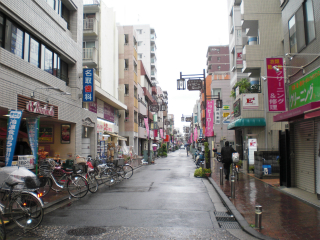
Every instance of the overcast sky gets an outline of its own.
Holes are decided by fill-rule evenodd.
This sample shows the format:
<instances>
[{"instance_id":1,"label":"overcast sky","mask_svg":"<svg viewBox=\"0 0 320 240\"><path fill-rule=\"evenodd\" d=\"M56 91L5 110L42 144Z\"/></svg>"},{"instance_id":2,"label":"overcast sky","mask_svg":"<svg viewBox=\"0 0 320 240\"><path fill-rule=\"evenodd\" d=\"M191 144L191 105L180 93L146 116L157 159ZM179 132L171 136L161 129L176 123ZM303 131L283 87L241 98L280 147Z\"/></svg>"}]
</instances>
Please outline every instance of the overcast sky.
<instances>
[{"instance_id":1,"label":"overcast sky","mask_svg":"<svg viewBox=\"0 0 320 240\"><path fill-rule=\"evenodd\" d=\"M160 0L156 1L152 0L100 0L105 2L108 7L112 7L116 13L117 22L122 25L148 24L155 29L157 37L156 41L157 51L157 79L162 89L168 91L168 114L175 114L175 126L180 128L182 132L182 127L190 124L181 123L181 115L191 115L197 99L199 99L199 91L178 91L176 81L180 76L181 71L183 75L192 74L202 74L204 69L206 69L206 54L209 45L228 45L229 41L227 4L227 0L201 0L193 1L171 0Z\"/></svg>"}]
</instances>

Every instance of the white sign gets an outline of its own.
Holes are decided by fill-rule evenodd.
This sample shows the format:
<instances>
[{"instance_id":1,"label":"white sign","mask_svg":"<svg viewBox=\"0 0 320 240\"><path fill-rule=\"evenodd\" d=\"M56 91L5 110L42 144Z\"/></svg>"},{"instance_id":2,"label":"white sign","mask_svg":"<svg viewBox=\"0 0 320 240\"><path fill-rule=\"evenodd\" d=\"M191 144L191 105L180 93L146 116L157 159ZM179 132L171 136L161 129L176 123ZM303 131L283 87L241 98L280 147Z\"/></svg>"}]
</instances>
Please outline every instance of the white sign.
<instances>
[{"instance_id":1,"label":"white sign","mask_svg":"<svg viewBox=\"0 0 320 240\"><path fill-rule=\"evenodd\" d=\"M97 119L97 133L112 132L114 132L114 128L115 124L110 122L104 121L100 119Z\"/></svg>"},{"instance_id":2,"label":"white sign","mask_svg":"<svg viewBox=\"0 0 320 240\"><path fill-rule=\"evenodd\" d=\"M41 107L39 102L28 101L26 105L26 110L30 112L46 115L50 116L54 116L54 111L53 106L51 106L48 108L47 109L48 105L46 104L45 103L44 107Z\"/></svg>"},{"instance_id":3,"label":"white sign","mask_svg":"<svg viewBox=\"0 0 320 240\"><path fill-rule=\"evenodd\" d=\"M254 164L254 152L257 151L257 139L251 138L253 139L248 139L248 145L249 157L248 155L249 160L249 164Z\"/></svg>"},{"instance_id":4,"label":"white sign","mask_svg":"<svg viewBox=\"0 0 320 240\"><path fill-rule=\"evenodd\" d=\"M24 167L28 169L33 169L34 167L34 156L32 155L22 155L18 156L18 166L20 167Z\"/></svg>"},{"instance_id":5,"label":"white sign","mask_svg":"<svg viewBox=\"0 0 320 240\"><path fill-rule=\"evenodd\" d=\"M257 109L259 107L258 98L258 94L243 94L243 109Z\"/></svg>"}]
</instances>

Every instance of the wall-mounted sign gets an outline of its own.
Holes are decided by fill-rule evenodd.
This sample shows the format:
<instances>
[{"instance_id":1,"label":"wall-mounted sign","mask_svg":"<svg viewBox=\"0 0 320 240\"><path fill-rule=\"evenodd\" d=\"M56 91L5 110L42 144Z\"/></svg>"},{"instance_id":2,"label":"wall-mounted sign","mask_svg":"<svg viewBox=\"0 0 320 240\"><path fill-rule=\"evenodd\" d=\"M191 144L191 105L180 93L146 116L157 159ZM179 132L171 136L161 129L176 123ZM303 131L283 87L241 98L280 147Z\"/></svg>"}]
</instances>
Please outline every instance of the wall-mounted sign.
<instances>
[{"instance_id":1,"label":"wall-mounted sign","mask_svg":"<svg viewBox=\"0 0 320 240\"><path fill-rule=\"evenodd\" d=\"M224 112L223 114L223 118L225 118L229 116L231 114L228 112Z\"/></svg>"},{"instance_id":2,"label":"wall-mounted sign","mask_svg":"<svg viewBox=\"0 0 320 240\"><path fill-rule=\"evenodd\" d=\"M154 112L158 112L159 110L159 105L157 104L152 104L154 105L149 105L149 111Z\"/></svg>"},{"instance_id":3,"label":"wall-mounted sign","mask_svg":"<svg viewBox=\"0 0 320 240\"><path fill-rule=\"evenodd\" d=\"M230 106L228 105L223 105L223 108L221 109L226 110L230 110Z\"/></svg>"},{"instance_id":4,"label":"wall-mounted sign","mask_svg":"<svg viewBox=\"0 0 320 240\"><path fill-rule=\"evenodd\" d=\"M48 107L47 103L42 106L41 106L40 102L36 101L37 102L32 101L28 101L26 105L26 110L30 112L36 113L49 116L54 116L54 111L53 106Z\"/></svg>"},{"instance_id":5,"label":"wall-mounted sign","mask_svg":"<svg viewBox=\"0 0 320 240\"><path fill-rule=\"evenodd\" d=\"M284 72L282 67L283 65L283 58L266 58L267 72L268 80L267 78L268 88L268 99L269 111L286 111L285 93ZM307 99L309 97L308 96L312 95L314 87L311 83L310 93L308 88L298 90L297 93L304 91L307 89L307 93L305 95ZM273 70L273 66L275 66L279 68L279 69L278 73L274 68ZM301 98L299 101L301 102ZM289 89L290 91L290 86Z\"/></svg>"},{"instance_id":6,"label":"wall-mounted sign","mask_svg":"<svg viewBox=\"0 0 320 240\"><path fill-rule=\"evenodd\" d=\"M239 117L241 114L241 110L240 99L238 99L233 105L234 113L234 117Z\"/></svg>"},{"instance_id":7,"label":"wall-mounted sign","mask_svg":"<svg viewBox=\"0 0 320 240\"><path fill-rule=\"evenodd\" d=\"M94 69L83 69L83 102L91 102L95 100L94 97Z\"/></svg>"},{"instance_id":8,"label":"wall-mounted sign","mask_svg":"<svg viewBox=\"0 0 320 240\"><path fill-rule=\"evenodd\" d=\"M259 105L258 100L258 94L243 94L243 109L258 109Z\"/></svg>"},{"instance_id":9,"label":"wall-mounted sign","mask_svg":"<svg viewBox=\"0 0 320 240\"><path fill-rule=\"evenodd\" d=\"M202 88L202 81L204 80L188 80L187 83L187 89L191 91L194 90L201 90Z\"/></svg>"}]
</instances>

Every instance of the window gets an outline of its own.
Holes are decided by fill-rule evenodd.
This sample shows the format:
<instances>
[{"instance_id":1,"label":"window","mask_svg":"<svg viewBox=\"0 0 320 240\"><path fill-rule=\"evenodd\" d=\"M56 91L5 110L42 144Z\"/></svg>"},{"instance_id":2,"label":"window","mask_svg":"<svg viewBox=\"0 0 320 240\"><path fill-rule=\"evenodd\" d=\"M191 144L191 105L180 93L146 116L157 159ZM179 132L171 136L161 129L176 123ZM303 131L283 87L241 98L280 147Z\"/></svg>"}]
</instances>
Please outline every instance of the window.
<instances>
[{"instance_id":1,"label":"window","mask_svg":"<svg viewBox=\"0 0 320 240\"><path fill-rule=\"evenodd\" d=\"M129 35L128 34L124 34L124 44L127 45L129 44Z\"/></svg>"},{"instance_id":2,"label":"window","mask_svg":"<svg viewBox=\"0 0 320 240\"><path fill-rule=\"evenodd\" d=\"M221 66L217 66L217 69L220 70L221 68Z\"/></svg>"},{"instance_id":3,"label":"window","mask_svg":"<svg viewBox=\"0 0 320 240\"><path fill-rule=\"evenodd\" d=\"M5 49L18 56L21 58L23 58L23 41L24 37L23 35L23 31L11 22L12 21L7 20L6 23L6 32L5 37L6 35L5 44Z\"/></svg>"},{"instance_id":4,"label":"window","mask_svg":"<svg viewBox=\"0 0 320 240\"><path fill-rule=\"evenodd\" d=\"M142 54L138 54L138 58L141 59L142 59Z\"/></svg>"},{"instance_id":5,"label":"window","mask_svg":"<svg viewBox=\"0 0 320 240\"><path fill-rule=\"evenodd\" d=\"M129 84L125 84L125 96L128 96L129 94Z\"/></svg>"},{"instance_id":6,"label":"window","mask_svg":"<svg viewBox=\"0 0 320 240\"><path fill-rule=\"evenodd\" d=\"M137 45L140 46L142 46L143 41L142 43L142 41L138 41Z\"/></svg>"},{"instance_id":7,"label":"window","mask_svg":"<svg viewBox=\"0 0 320 240\"><path fill-rule=\"evenodd\" d=\"M213 88L211 91L212 95L214 96L218 96L219 93L221 98L221 88Z\"/></svg>"},{"instance_id":8,"label":"window","mask_svg":"<svg viewBox=\"0 0 320 240\"><path fill-rule=\"evenodd\" d=\"M134 96L137 100L138 99L137 88L138 87L134 86Z\"/></svg>"},{"instance_id":9,"label":"window","mask_svg":"<svg viewBox=\"0 0 320 240\"><path fill-rule=\"evenodd\" d=\"M69 9L67 9L65 5L62 3L61 13L61 17L67 22L67 29L71 30L70 29L70 13Z\"/></svg>"},{"instance_id":10,"label":"window","mask_svg":"<svg viewBox=\"0 0 320 240\"><path fill-rule=\"evenodd\" d=\"M125 70L128 70L129 68L129 59L124 59L125 63L125 67L124 65Z\"/></svg>"},{"instance_id":11,"label":"window","mask_svg":"<svg viewBox=\"0 0 320 240\"><path fill-rule=\"evenodd\" d=\"M0 12L0 47L3 47L3 39L4 35L3 37L4 25L4 17Z\"/></svg>"},{"instance_id":12,"label":"window","mask_svg":"<svg viewBox=\"0 0 320 240\"><path fill-rule=\"evenodd\" d=\"M138 34L142 34L142 29L138 29L136 30Z\"/></svg>"},{"instance_id":13,"label":"window","mask_svg":"<svg viewBox=\"0 0 320 240\"><path fill-rule=\"evenodd\" d=\"M218 58L217 56L217 60L219 63L221 58L219 56Z\"/></svg>"},{"instance_id":14,"label":"window","mask_svg":"<svg viewBox=\"0 0 320 240\"><path fill-rule=\"evenodd\" d=\"M290 19L288 23L289 31L289 38L290 52L293 53L299 52L315 38L315 30L313 10L312 1L310 0L306 0L303 4L298 10Z\"/></svg>"}]
</instances>

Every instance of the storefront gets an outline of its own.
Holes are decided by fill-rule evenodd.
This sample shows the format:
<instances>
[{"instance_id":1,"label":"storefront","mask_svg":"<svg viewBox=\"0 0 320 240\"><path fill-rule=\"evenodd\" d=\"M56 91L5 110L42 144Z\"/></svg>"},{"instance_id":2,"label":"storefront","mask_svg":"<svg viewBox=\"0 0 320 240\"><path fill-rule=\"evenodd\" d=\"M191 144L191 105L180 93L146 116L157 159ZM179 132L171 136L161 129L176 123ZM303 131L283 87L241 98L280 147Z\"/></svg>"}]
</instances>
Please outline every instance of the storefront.
<instances>
[{"instance_id":1,"label":"storefront","mask_svg":"<svg viewBox=\"0 0 320 240\"><path fill-rule=\"evenodd\" d=\"M39 155L40 160L48 157L56 159L58 161L74 158L76 153L75 134L75 123L59 120L58 112L60 107L20 95L17 95L17 108L22 114L20 120L19 129L17 137L16 144L14 151L12 165L17 165L24 166L30 169L34 169L37 155ZM9 123L10 119L10 109L0 108L0 160L5 162L5 155L9 153L7 147L12 144L7 145L7 139L11 138L10 133L11 131Z\"/></svg>"}]
</instances>

